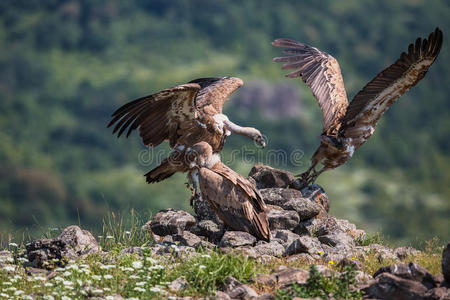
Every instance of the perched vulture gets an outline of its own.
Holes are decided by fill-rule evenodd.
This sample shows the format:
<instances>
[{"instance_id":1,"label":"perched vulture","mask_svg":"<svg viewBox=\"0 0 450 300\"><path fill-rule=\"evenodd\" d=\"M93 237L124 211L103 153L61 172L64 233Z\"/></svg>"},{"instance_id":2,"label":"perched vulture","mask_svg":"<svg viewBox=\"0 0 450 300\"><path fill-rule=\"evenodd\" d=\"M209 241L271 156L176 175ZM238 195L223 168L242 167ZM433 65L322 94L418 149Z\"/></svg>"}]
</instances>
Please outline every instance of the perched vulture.
<instances>
[{"instance_id":1,"label":"perched vulture","mask_svg":"<svg viewBox=\"0 0 450 300\"><path fill-rule=\"evenodd\" d=\"M361 90L348 105L347 97L339 65L336 59L330 55L316 48L288 39L278 39L273 42L273 46L289 48L283 52L290 56L274 58L274 62L285 62L282 69L295 69L285 76L291 78L300 77L310 87L322 110L324 126L320 145L312 157L310 169L299 175L303 186L313 183L321 172L329 169L333 169L345 163L362 144L373 134L375 125L384 112L403 94L418 83L424 76L437 57L441 48L443 40L443 35L441 29L437 28L427 39L418 38L415 43L409 45L407 53L403 52L398 60L380 73ZM319 172L315 168L322 161L323 167Z\"/></svg>"},{"instance_id":2,"label":"perched vulture","mask_svg":"<svg viewBox=\"0 0 450 300\"><path fill-rule=\"evenodd\" d=\"M127 130L126 137L137 128L145 145L154 147L168 139L170 147L176 149L160 165L144 175L148 183L158 182L167 178L177 172L187 172L186 164L180 160L184 158L184 150L200 141L204 141L211 145L213 152L217 153L221 151L228 136L233 133L248 137L264 147L265 143L262 135L257 129L248 127L241 127L229 121L228 117L222 113L222 107L230 95L244 83L241 79L233 77L224 77L220 78L202 78L193 80L186 84L163 90L154 94L137 99L122 106L112 114L112 119L108 126L115 125L112 133L117 133L118 137Z\"/></svg>"},{"instance_id":3,"label":"perched vulture","mask_svg":"<svg viewBox=\"0 0 450 300\"><path fill-rule=\"evenodd\" d=\"M266 213L266 206L260 194L254 185L246 179L232 170L220 161L219 154L214 154L211 146L205 142L200 142L187 149L186 153L189 163L189 176L193 181L195 187L198 183L202 198L208 202L211 207L222 221L231 229L248 232L259 239L269 241L270 237L269 225Z\"/></svg>"}]
</instances>

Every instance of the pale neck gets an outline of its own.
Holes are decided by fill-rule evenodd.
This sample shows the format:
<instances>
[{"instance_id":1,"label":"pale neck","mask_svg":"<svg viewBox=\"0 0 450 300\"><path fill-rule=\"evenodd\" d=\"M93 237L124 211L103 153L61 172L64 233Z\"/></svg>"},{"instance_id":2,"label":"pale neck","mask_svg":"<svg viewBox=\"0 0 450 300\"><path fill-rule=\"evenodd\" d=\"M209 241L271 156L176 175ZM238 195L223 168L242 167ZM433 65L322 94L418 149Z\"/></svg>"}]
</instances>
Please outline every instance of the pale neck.
<instances>
[{"instance_id":1,"label":"pale neck","mask_svg":"<svg viewBox=\"0 0 450 300\"><path fill-rule=\"evenodd\" d=\"M224 123L229 131L230 131L234 134L239 134L237 135L245 136L251 138L253 134L255 129L251 127L243 127L236 124L228 120L227 119Z\"/></svg>"}]
</instances>

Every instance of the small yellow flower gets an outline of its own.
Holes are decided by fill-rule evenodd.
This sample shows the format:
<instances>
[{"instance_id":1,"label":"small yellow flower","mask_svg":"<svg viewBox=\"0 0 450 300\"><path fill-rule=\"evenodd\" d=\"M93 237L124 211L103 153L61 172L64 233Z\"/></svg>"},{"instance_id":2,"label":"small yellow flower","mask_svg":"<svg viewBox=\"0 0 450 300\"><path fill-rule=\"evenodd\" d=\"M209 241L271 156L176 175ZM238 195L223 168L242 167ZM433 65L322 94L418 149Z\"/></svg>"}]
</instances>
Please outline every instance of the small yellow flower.
<instances>
[{"instance_id":1,"label":"small yellow flower","mask_svg":"<svg viewBox=\"0 0 450 300\"><path fill-rule=\"evenodd\" d=\"M334 261L329 261L329 264L334 264Z\"/></svg>"},{"instance_id":2,"label":"small yellow flower","mask_svg":"<svg viewBox=\"0 0 450 300\"><path fill-rule=\"evenodd\" d=\"M355 260L354 256L353 258L352 256L351 260Z\"/></svg>"},{"instance_id":3,"label":"small yellow flower","mask_svg":"<svg viewBox=\"0 0 450 300\"><path fill-rule=\"evenodd\" d=\"M323 253L323 251L319 250L318 252L319 254Z\"/></svg>"}]
</instances>

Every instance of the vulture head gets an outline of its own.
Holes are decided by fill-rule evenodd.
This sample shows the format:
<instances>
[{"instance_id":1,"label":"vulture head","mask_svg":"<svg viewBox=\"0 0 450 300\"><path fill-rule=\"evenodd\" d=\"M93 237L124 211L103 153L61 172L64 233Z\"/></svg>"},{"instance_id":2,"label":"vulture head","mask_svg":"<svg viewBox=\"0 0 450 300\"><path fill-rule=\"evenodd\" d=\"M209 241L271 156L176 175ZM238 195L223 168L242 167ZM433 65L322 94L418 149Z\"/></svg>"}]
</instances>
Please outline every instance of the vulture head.
<instances>
[{"instance_id":1,"label":"vulture head","mask_svg":"<svg viewBox=\"0 0 450 300\"><path fill-rule=\"evenodd\" d=\"M220 159L220 155L217 153L213 153L212 147L208 143L204 142L199 142L188 148L186 152L186 162L189 166L190 169L198 169L203 167L210 168L214 166Z\"/></svg>"}]
</instances>

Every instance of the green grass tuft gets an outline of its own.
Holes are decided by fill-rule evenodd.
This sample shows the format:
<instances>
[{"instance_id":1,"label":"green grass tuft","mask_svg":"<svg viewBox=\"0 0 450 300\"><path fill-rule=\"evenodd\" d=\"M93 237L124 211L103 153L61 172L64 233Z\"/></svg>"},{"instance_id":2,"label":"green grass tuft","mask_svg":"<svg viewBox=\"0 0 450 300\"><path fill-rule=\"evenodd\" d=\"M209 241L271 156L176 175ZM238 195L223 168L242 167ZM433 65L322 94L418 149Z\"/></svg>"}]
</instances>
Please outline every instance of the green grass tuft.
<instances>
[{"instance_id":1,"label":"green grass tuft","mask_svg":"<svg viewBox=\"0 0 450 300\"><path fill-rule=\"evenodd\" d=\"M278 290L276 296L276 300L290 300L296 297L308 298L319 297L322 299L327 299L331 296L337 299L362 299L363 293L355 288L356 280L356 272L353 266L346 266L340 276L332 275L328 277L320 274L316 266L312 265L310 268L310 275L305 285L301 285L296 283L284 290Z\"/></svg>"}]
</instances>

